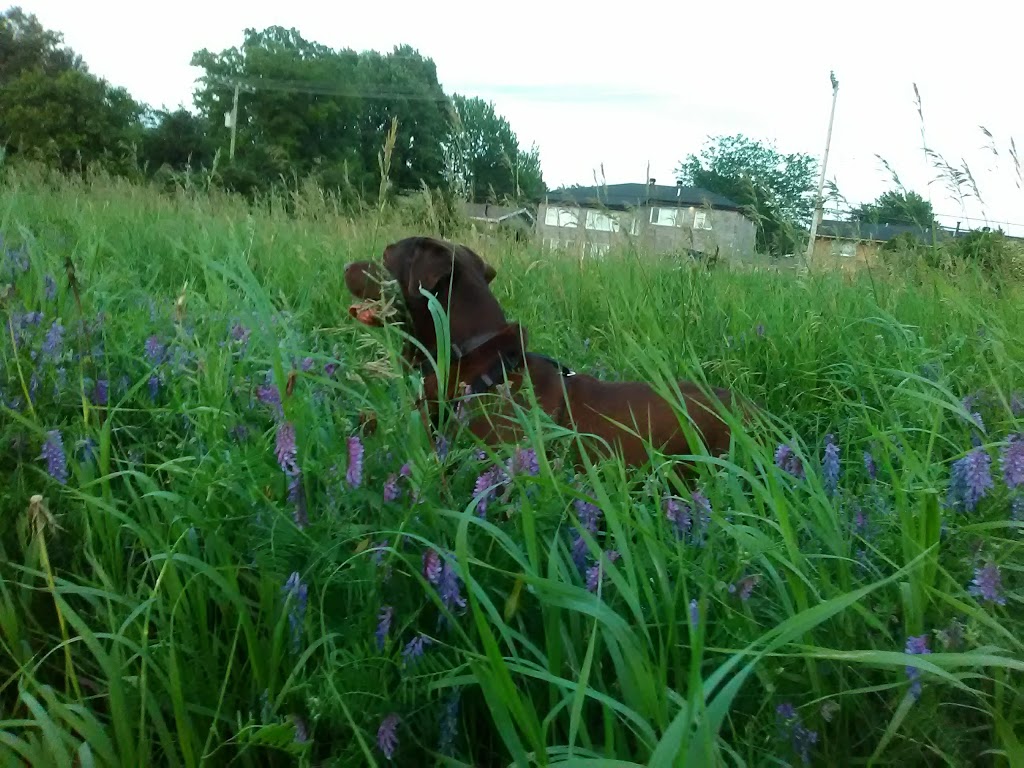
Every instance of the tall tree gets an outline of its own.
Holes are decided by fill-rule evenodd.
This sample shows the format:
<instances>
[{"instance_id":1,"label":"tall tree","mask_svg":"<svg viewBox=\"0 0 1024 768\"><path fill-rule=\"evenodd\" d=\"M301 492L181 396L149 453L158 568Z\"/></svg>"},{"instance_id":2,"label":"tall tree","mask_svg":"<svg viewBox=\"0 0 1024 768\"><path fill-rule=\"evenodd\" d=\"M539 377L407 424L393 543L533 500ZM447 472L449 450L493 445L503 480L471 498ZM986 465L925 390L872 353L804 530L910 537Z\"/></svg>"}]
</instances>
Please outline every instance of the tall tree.
<instances>
[{"instance_id":1,"label":"tall tree","mask_svg":"<svg viewBox=\"0 0 1024 768\"><path fill-rule=\"evenodd\" d=\"M141 159L151 174L164 167L179 171L189 167L198 168L209 166L212 162L214 154L208 123L200 116L195 115L182 107L174 111L152 110L146 116L146 125L142 140Z\"/></svg>"},{"instance_id":2,"label":"tall tree","mask_svg":"<svg viewBox=\"0 0 1024 768\"><path fill-rule=\"evenodd\" d=\"M62 33L45 29L34 14L26 14L20 6L13 6L0 15L0 88L27 71L40 71L53 78L69 70L87 71L81 57L65 46Z\"/></svg>"},{"instance_id":3,"label":"tall tree","mask_svg":"<svg viewBox=\"0 0 1024 768\"><path fill-rule=\"evenodd\" d=\"M527 152L520 148L519 140L508 121L496 112L494 104L475 97L469 98L455 93L453 97L453 136L447 148L447 172L450 184L461 194L474 201L531 200L541 196L546 189L540 166L539 150L534 144Z\"/></svg>"},{"instance_id":4,"label":"tall tree","mask_svg":"<svg viewBox=\"0 0 1024 768\"><path fill-rule=\"evenodd\" d=\"M259 31L247 28L242 45L216 53L204 49L193 55L192 64L205 70L204 84L196 94L196 106L211 125L216 125L231 108L234 83L242 84L236 140L236 164L265 179L315 173L332 186L351 186L365 194L376 190L379 182L378 156L393 118L398 119L398 135L391 160L391 181L397 190L439 186L443 178L442 147L447 134L446 97L438 82L433 62L407 47L397 47L392 54L358 53L350 49L335 50L303 38L296 30L275 26ZM222 131L217 142L227 149L228 130Z\"/></svg>"},{"instance_id":5,"label":"tall tree","mask_svg":"<svg viewBox=\"0 0 1024 768\"><path fill-rule=\"evenodd\" d=\"M782 154L773 146L739 135L710 137L699 155L691 154L677 166L676 175L678 181L727 196L743 206L758 225L758 249L776 254L791 253L798 247L801 229L809 224L813 208L817 162L812 156L800 153Z\"/></svg>"},{"instance_id":6,"label":"tall tree","mask_svg":"<svg viewBox=\"0 0 1024 768\"><path fill-rule=\"evenodd\" d=\"M18 8L12 8L0 16L0 141L7 141L11 155L22 154L46 160L66 170L101 160L112 170L129 170L133 163L133 147L141 137L141 116L143 109L123 88L117 88L89 73L78 55L64 46L61 34L43 28L34 15L26 15Z\"/></svg>"},{"instance_id":7,"label":"tall tree","mask_svg":"<svg viewBox=\"0 0 1024 768\"><path fill-rule=\"evenodd\" d=\"M931 203L916 192L901 189L887 191L870 203L863 204L852 211L850 216L855 220L870 223L881 223L915 225L927 228L935 225L934 212Z\"/></svg>"}]
</instances>

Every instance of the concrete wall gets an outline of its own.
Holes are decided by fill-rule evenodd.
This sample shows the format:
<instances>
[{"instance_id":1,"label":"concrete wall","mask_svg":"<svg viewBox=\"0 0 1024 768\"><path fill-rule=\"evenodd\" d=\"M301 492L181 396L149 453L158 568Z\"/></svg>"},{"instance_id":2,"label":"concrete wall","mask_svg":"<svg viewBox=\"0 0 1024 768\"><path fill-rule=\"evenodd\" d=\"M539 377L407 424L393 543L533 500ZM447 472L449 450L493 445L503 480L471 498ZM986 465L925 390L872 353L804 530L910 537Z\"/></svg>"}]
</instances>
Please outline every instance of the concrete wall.
<instances>
[{"instance_id":1,"label":"concrete wall","mask_svg":"<svg viewBox=\"0 0 1024 768\"><path fill-rule=\"evenodd\" d=\"M717 247L722 258L743 258L755 253L756 227L751 220L734 211L691 206L654 205L641 207L627 212L600 210L565 204L542 204L538 207L537 236L543 244L585 254L597 255L614 245L624 245L632 241L645 250L654 253L686 253L690 250L713 255ZM617 223L609 232L609 216Z\"/></svg>"}]
</instances>

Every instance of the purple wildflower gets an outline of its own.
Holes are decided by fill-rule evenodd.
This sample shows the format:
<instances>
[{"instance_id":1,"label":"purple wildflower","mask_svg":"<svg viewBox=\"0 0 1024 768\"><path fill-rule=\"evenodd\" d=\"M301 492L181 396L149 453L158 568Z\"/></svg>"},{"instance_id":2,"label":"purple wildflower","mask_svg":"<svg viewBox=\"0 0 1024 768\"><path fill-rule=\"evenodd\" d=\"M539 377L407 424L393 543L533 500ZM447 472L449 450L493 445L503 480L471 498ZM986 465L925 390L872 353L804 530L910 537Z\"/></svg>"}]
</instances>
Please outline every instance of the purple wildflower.
<instances>
[{"instance_id":1,"label":"purple wildflower","mask_svg":"<svg viewBox=\"0 0 1024 768\"><path fill-rule=\"evenodd\" d=\"M312 368L314 364L314 361L312 357L306 357L301 361L300 367L302 372L309 372Z\"/></svg>"},{"instance_id":2,"label":"purple wildflower","mask_svg":"<svg viewBox=\"0 0 1024 768\"><path fill-rule=\"evenodd\" d=\"M700 613L698 601L694 597L689 604L689 619L691 628L695 630L699 627L700 621Z\"/></svg>"},{"instance_id":3,"label":"purple wildflower","mask_svg":"<svg viewBox=\"0 0 1024 768\"><path fill-rule=\"evenodd\" d=\"M994 485L990 472L991 456L981 447L972 450L967 455L953 463L947 501L949 505L955 507L961 505L969 512L973 511L979 502Z\"/></svg>"},{"instance_id":4,"label":"purple wildflower","mask_svg":"<svg viewBox=\"0 0 1024 768\"><path fill-rule=\"evenodd\" d=\"M571 533L571 556L574 563L580 572L585 572L587 568L587 562L589 555L589 551L585 538L578 532L574 530Z\"/></svg>"},{"instance_id":5,"label":"purple wildflower","mask_svg":"<svg viewBox=\"0 0 1024 768\"><path fill-rule=\"evenodd\" d=\"M327 363L324 367L324 373L329 377L333 377L336 372L338 368L338 364L333 362Z\"/></svg>"},{"instance_id":6,"label":"purple wildflower","mask_svg":"<svg viewBox=\"0 0 1024 768\"><path fill-rule=\"evenodd\" d=\"M148 391L151 399L155 401L158 397L160 382L158 375L151 375L148 381Z\"/></svg>"},{"instance_id":7,"label":"purple wildflower","mask_svg":"<svg viewBox=\"0 0 1024 768\"><path fill-rule=\"evenodd\" d=\"M685 538L689 532L692 524L689 506L684 504L675 497L666 497L663 501L663 505L666 517L674 526L676 534L679 539Z\"/></svg>"},{"instance_id":8,"label":"purple wildflower","mask_svg":"<svg viewBox=\"0 0 1024 768\"><path fill-rule=\"evenodd\" d=\"M790 743L794 753L798 755L804 764L810 764L810 751L818 739L818 733L805 727L799 715L791 703L784 703L777 706L776 710L778 723L782 738Z\"/></svg>"},{"instance_id":9,"label":"purple wildflower","mask_svg":"<svg viewBox=\"0 0 1024 768\"><path fill-rule=\"evenodd\" d=\"M458 729L458 713L460 701L460 690L456 688L452 690L448 697L443 708L439 726L439 741L438 750L441 754L451 755Z\"/></svg>"},{"instance_id":10,"label":"purple wildflower","mask_svg":"<svg viewBox=\"0 0 1024 768\"><path fill-rule=\"evenodd\" d=\"M383 650L390 627L393 616L394 610L392 606L383 606L378 617L378 625L375 633L378 649Z\"/></svg>"},{"instance_id":11,"label":"purple wildflower","mask_svg":"<svg viewBox=\"0 0 1024 768\"><path fill-rule=\"evenodd\" d=\"M45 297L51 301L56 297L57 291L57 284L53 277L49 274L47 274L44 279Z\"/></svg>"},{"instance_id":12,"label":"purple wildflower","mask_svg":"<svg viewBox=\"0 0 1024 768\"><path fill-rule=\"evenodd\" d=\"M602 510L595 504L577 497L574 501L574 506L576 510L577 516L584 527L593 534L597 533L603 514Z\"/></svg>"},{"instance_id":13,"label":"purple wildflower","mask_svg":"<svg viewBox=\"0 0 1024 768\"><path fill-rule=\"evenodd\" d=\"M294 425L290 422L283 422L278 427L276 435L276 442L275 453L279 464L285 473L291 475L297 471L297 461L296 434Z\"/></svg>"},{"instance_id":14,"label":"purple wildflower","mask_svg":"<svg viewBox=\"0 0 1024 768\"><path fill-rule=\"evenodd\" d=\"M462 596L460 590L460 580L449 560L445 560L442 567L438 587L438 591L445 606L450 612L456 608L463 609L467 606L465 597Z\"/></svg>"},{"instance_id":15,"label":"purple wildflower","mask_svg":"<svg viewBox=\"0 0 1024 768\"><path fill-rule=\"evenodd\" d=\"M1000 463L1003 474L1004 481L1008 489L1014 489L1020 486L1024 486L1024 433L1011 435L1001 454Z\"/></svg>"},{"instance_id":16,"label":"purple wildflower","mask_svg":"<svg viewBox=\"0 0 1024 768\"><path fill-rule=\"evenodd\" d=\"M400 722L400 717L395 713L391 713L384 718L379 727L377 737L378 746L387 760L391 760L398 745L397 729Z\"/></svg>"},{"instance_id":17,"label":"purple wildflower","mask_svg":"<svg viewBox=\"0 0 1024 768\"><path fill-rule=\"evenodd\" d=\"M297 653L300 645L302 626L308 598L308 586L301 581L298 571L291 573L282 590L286 600L291 599L293 602L288 617L292 635L291 639L293 651Z\"/></svg>"},{"instance_id":18,"label":"purple wildflower","mask_svg":"<svg viewBox=\"0 0 1024 768\"><path fill-rule=\"evenodd\" d=\"M822 468L824 483L826 491L830 496L834 495L837 489L840 470L840 453L833 434L830 433L825 436L825 447Z\"/></svg>"},{"instance_id":19,"label":"purple wildflower","mask_svg":"<svg viewBox=\"0 0 1024 768\"><path fill-rule=\"evenodd\" d=\"M863 456L864 463L869 479L873 481L876 480L877 474L877 468L872 454L868 451L864 451Z\"/></svg>"},{"instance_id":20,"label":"purple wildflower","mask_svg":"<svg viewBox=\"0 0 1024 768\"><path fill-rule=\"evenodd\" d=\"M799 479L803 479L805 475L801 459L795 454L790 446L786 444L780 444L777 449L774 456L776 466L791 475Z\"/></svg>"},{"instance_id":21,"label":"purple wildflower","mask_svg":"<svg viewBox=\"0 0 1024 768\"><path fill-rule=\"evenodd\" d=\"M522 448L516 447L512 457L506 462L506 470L509 475L520 474L524 473L531 476L535 476L539 474L539 464L535 449L529 448Z\"/></svg>"},{"instance_id":22,"label":"purple wildflower","mask_svg":"<svg viewBox=\"0 0 1024 768\"><path fill-rule=\"evenodd\" d=\"M481 518L485 517L488 503L497 497L498 491L508 478L500 465L494 465L480 475L474 485L474 497L480 496L477 505L477 513Z\"/></svg>"},{"instance_id":23,"label":"purple wildflower","mask_svg":"<svg viewBox=\"0 0 1024 768\"><path fill-rule=\"evenodd\" d=\"M251 332L251 330L236 322L231 328L229 333L231 341L237 343L243 348L247 345Z\"/></svg>"},{"instance_id":24,"label":"purple wildflower","mask_svg":"<svg viewBox=\"0 0 1024 768\"><path fill-rule=\"evenodd\" d=\"M47 470L51 477L59 483L65 485L68 479L68 472L67 461L61 434L59 430L52 430L47 432L47 438L42 447L40 458L47 462Z\"/></svg>"},{"instance_id":25,"label":"purple wildflower","mask_svg":"<svg viewBox=\"0 0 1024 768\"><path fill-rule=\"evenodd\" d=\"M763 323L759 323L755 328L755 332L758 337L763 337L765 334L765 327Z\"/></svg>"},{"instance_id":26,"label":"purple wildflower","mask_svg":"<svg viewBox=\"0 0 1024 768\"><path fill-rule=\"evenodd\" d=\"M364 448L360 439L356 434L347 439L349 461L346 476L347 483L353 488L359 488L362 482Z\"/></svg>"},{"instance_id":27,"label":"purple wildflower","mask_svg":"<svg viewBox=\"0 0 1024 768\"><path fill-rule=\"evenodd\" d=\"M586 576L586 585L589 592L596 592L599 585L603 578L604 574L603 565L604 558L603 557L593 564L587 571ZM610 550L605 554L609 563L613 563L620 558L620 554L615 550Z\"/></svg>"},{"instance_id":28,"label":"purple wildflower","mask_svg":"<svg viewBox=\"0 0 1024 768\"><path fill-rule=\"evenodd\" d=\"M93 394L93 401L95 405L105 406L108 402L108 390L109 388L107 379L98 379L95 384Z\"/></svg>"},{"instance_id":29,"label":"purple wildflower","mask_svg":"<svg viewBox=\"0 0 1024 768\"><path fill-rule=\"evenodd\" d=\"M917 636L910 636L907 640L904 653L917 655L928 654L932 653L927 647L928 639L928 635L925 634ZM919 698L921 691L920 670L912 666L906 666L905 671L907 676L911 682L910 692L912 697L916 699Z\"/></svg>"},{"instance_id":30,"label":"purple wildflower","mask_svg":"<svg viewBox=\"0 0 1024 768\"><path fill-rule=\"evenodd\" d=\"M730 594L738 594L741 601L746 602L751 596L753 591L760 581L760 575L754 574L743 578L737 582L729 586L729 590Z\"/></svg>"},{"instance_id":31,"label":"purple wildflower","mask_svg":"<svg viewBox=\"0 0 1024 768\"><path fill-rule=\"evenodd\" d=\"M707 529L710 523L712 510L710 501L700 490L694 490L691 495L693 502L692 510L693 520L692 539L694 543L699 545L703 540L706 535Z\"/></svg>"},{"instance_id":32,"label":"purple wildflower","mask_svg":"<svg viewBox=\"0 0 1024 768\"><path fill-rule=\"evenodd\" d=\"M424 576L429 583L435 586L439 586L441 582L442 568L440 556L436 550L432 549L427 549L423 555L423 572Z\"/></svg>"},{"instance_id":33,"label":"purple wildflower","mask_svg":"<svg viewBox=\"0 0 1024 768\"><path fill-rule=\"evenodd\" d=\"M148 362L154 366L159 365L164 359L166 350L164 346L156 335L151 335L146 341L144 347L145 356Z\"/></svg>"},{"instance_id":34,"label":"purple wildflower","mask_svg":"<svg viewBox=\"0 0 1024 768\"><path fill-rule=\"evenodd\" d=\"M988 562L983 566L975 569L974 577L968 591L973 595L987 602L992 602L999 605L1005 605L1006 601L1001 592L1001 576L999 568L994 562Z\"/></svg>"},{"instance_id":35,"label":"purple wildflower","mask_svg":"<svg viewBox=\"0 0 1024 768\"><path fill-rule=\"evenodd\" d=\"M280 393L277 387L272 384L256 387L256 395L258 400L265 405L269 406L278 418L283 417L283 411Z\"/></svg>"},{"instance_id":36,"label":"purple wildflower","mask_svg":"<svg viewBox=\"0 0 1024 768\"><path fill-rule=\"evenodd\" d=\"M45 357L52 360L57 360L60 356L62 351L64 332L64 328L59 319L55 319L52 323L45 336L42 348L43 353Z\"/></svg>"},{"instance_id":37,"label":"purple wildflower","mask_svg":"<svg viewBox=\"0 0 1024 768\"><path fill-rule=\"evenodd\" d=\"M401 652L406 666L410 666L420 659L424 655L426 647L434 642L426 635L419 633L410 640Z\"/></svg>"},{"instance_id":38,"label":"purple wildflower","mask_svg":"<svg viewBox=\"0 0 1024 768\"><path fill-rule=\"evenodd\" d=\"M398 476L392 472L388 477L384 485L383 492L383 500L386 502L391 502L396 501L399 497L400 493L398 485Z\"/></svg>"},{"instance_id":39,"label":"purple wildflower","mask_svg":"<svg viewBox=\"0 0 1024 768\"><path fill-rule=\"evenodd\" d=\"M603 513L597 505L580 498L576 498L573 503L579 520L583 528L596 537L599 532L600 523ZM574 530L570 533L572 538L571 557L578 570L584 574L587 570L587 562L589 555L589 550L586 541L580 533Z\"/></svg>"}]
</instances>

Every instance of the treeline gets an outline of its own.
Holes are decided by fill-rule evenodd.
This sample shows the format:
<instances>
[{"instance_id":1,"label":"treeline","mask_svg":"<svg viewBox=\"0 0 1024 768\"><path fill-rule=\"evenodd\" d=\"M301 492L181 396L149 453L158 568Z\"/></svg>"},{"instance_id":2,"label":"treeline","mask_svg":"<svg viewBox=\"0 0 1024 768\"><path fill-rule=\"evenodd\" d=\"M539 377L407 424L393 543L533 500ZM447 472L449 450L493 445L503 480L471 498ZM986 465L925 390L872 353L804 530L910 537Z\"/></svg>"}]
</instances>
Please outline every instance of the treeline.
<instances>
[{"instance_id":1,"label":"treeline","mask_svg":"<svg viewBox=\"0 0 1024 768\"><path fill-rule=\"evenodd\" d=\"M195 111L157 109L137 101L126 91L91 73L82 58L64 44L62 33L44 28L35 16L15 6L0 16L0 145L8 163L25 157L68 172L87 172L91 166L124 176L219 186L252 198L307 179L353 203L426 189L444 198L494 202L535 200L545 192L538 147L523 149L510 125L487 101L443 92L433 60L408 46L398 46L389 54L334 49L305 39L295 30L278 27L245 30L242 45L218 52L198 50L190 63L204 70L194 100ZM229 121L237 88L238 104L233 156Z\"/></svg>"}]
</instances>

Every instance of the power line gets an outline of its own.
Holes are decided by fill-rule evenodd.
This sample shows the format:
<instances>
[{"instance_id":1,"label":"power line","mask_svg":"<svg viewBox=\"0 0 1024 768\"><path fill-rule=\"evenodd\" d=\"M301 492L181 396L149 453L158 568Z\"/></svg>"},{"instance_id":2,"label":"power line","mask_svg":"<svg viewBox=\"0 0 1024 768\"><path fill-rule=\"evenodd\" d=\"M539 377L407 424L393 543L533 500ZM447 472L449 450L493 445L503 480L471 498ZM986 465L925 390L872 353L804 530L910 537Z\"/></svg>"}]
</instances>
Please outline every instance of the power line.
<instances>
[{"instance_id":1,"label":"power line","mask_svg":"<svg viewBox=\"0 0 1024 768\"><path fill-rule=\"evenodd\" d=\"M968 215L948 213L941 213L933 212L932 215L934 219L945 219L964 222L980 222L990 225L1000 225L1024 227L1024 223L1020 222L1012 222L1008 220L991 217L968 216ZM833 207L824 209L830 214L839 215L847 215L852 212L847 209Z\"/></svg>"},{"instance_id":2,"label":"power line","mask_svg":"<svg viewBox=\"0 0 1024 768\"><path fill-rule=\"evenodd\" d=\"M230 87L238 86L242 89L253 92L259 90L360 99L382 100L395 99L441 103L450 101L448 94L433 96L426 95L421 92L376 90L360 90L349 88L341 88L304 81L275 80L259 78L207 76L199 79Z\"/></svg>"}]
</instances>

